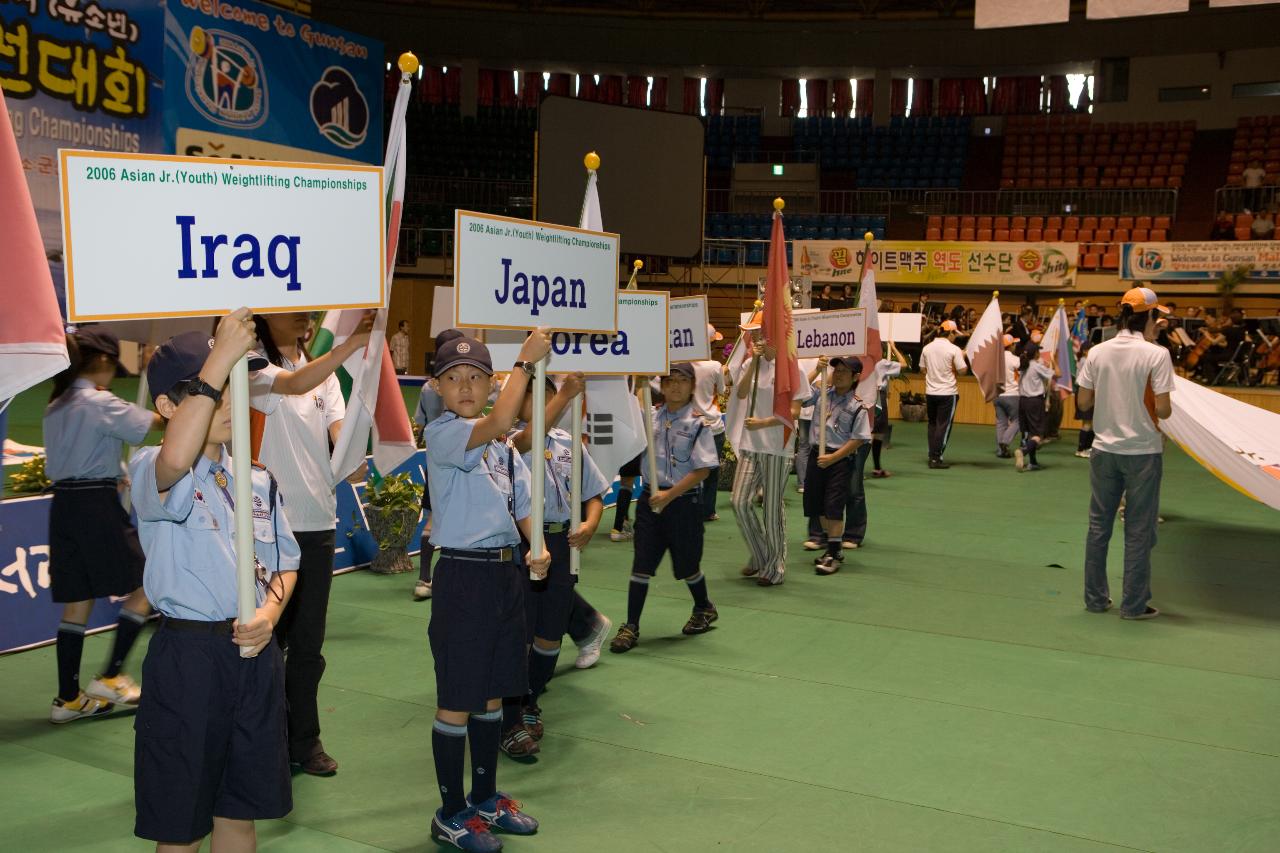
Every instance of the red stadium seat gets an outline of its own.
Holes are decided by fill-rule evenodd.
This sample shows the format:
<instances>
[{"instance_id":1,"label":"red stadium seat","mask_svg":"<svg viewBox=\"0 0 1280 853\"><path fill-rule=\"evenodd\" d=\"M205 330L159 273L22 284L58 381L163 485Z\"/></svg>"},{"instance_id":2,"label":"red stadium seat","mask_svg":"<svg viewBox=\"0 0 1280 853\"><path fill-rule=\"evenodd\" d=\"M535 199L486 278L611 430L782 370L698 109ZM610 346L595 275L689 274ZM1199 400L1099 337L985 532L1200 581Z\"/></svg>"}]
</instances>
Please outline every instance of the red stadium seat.
<instances>
[{"instance_id":1,"label":"red stadium seat","mask_svg":"<svg viewBox=\"0 0 1280 853\"><path fill-rule=\"evenodd\" d=\"M951 242L957 240L958 236L958 229L951 227L943 228L943 240Z\"/></svg>"},{"instance_id":2,"label":"red stadium seat","mask_svg":"<svg viewBox=\"0 0 1280 853\"><path fill-rule=\"evenodd\" d=\"M989 228L978 228L976 232L976 240L982 242L988 242L993 241L993 229Z\"/></svg>"},{"instance_id":3,"label":"red stadium seat","mask_svg":"<svg viewBox=\"0 0 1280 853\"><path fill-rule=\"evenodd\" d=\"M1058 242L1060 238L1060 229L1056 228L1049 228L1047 226L1044 230L1042 239L1046 242Z\"/></svg>"},{"instance_id":4,"label":"red stadium seat","mask_svg":"<svg viewBox=\"0 0 1280 853\"><path fill-rule=\"evenodd\" d=\"M1069 243L1078 241L1078 234L1077 229L1069 228L1064 228L1061 233L1060 237L1060 241Z\"/></svg>"},{"instance_id":5,"label":"red stadium seat","mask_svg":"<svg viewBox=\"0 0 1280 853\"><path fill-rule=\"evenodd\" d=\"M1094 232L1093 239L1097 242L1110 242L1112 239L1112 233L1110 229L1099 229Z\"/></svg>"},{"instance_id":6,"label":"red stadium seat","mask_svg":"<svg viewBox=\"0 0 1280 853\"><path fill-rule=\"evenodd\" d=\"M1092 242L1094 233L1092 229L1082 228L1077 231L1077 240L1083 243Z\"/></svg>"},{"instance_id":7,"label":"red stadium seat","mask_svg":"<svg viewBox=\"0 0 1280 853\"><path fill-rule=\"evenodd\" d=\"M1063 218L1060 216L1049 216L1045 222L1045 227L1050 228L1061 229L1063 222Z\"/></svg>"},{"instance_id":8,"label":"red stadium seat","mask_svg":"<svg viewBox=\"0 0 1280 853\"><path fill-rule=\"evenodd\" d=\"M1009 235L1009 239L1014 242L1026 242L1026 232L1024 228L1015 228L1010 228Z\"/></svg>"},{"instance_id":9,"label":"red stadium seat","mask_svg":"<svg viewBox=\"0 0 1280 853\"><path fill-rule=\"evenodd\" d=\"M1081 228L1091 230L1098 228L1098 219L1094 216L1085 216L1081 223Z\"/></svg>"},{"instance_id":10,"label":"red stadium seat","mask_svg":"<svg viewBox=\"0 0 1280 853\"><path fill-rule=\"evenodd\" d=\"M942 232L940 228L936 227L929 227L926 231L926 241L940 241L942 238Z\"/></svg>"},{"instance_id":11,"label":"red stadium seat","mask_svg":"<svg viewBox=\"0 0 1280 853\"><path fill-rule=\"evenodd\" d=\"M1234 229L1236 240L1250 240L1252 236L1251 229L1238 227Z\"/></svg>"},{"instance_id":12,"label":"red stadium seat","mask_svg":"<svg viewBox=\"0 0 1280 853\"><path fill-rule=\"evenodd\" d=\"M927 228L936 228L940 230L942 226L942 216L928 216L926 222Z\"/></svg>"},{"instance_id":13,"label":"red stadium seat","mask_svg":"<svg viewBox=\"0 0 1280 853\"><path fill-rule=\"evenodd\" d=\"M1118 251L1115 246L1110 246L1102 259L1101 268L1107 270L1114 270L1118 269L1119 263L1119 256Z\"/></svg>"},{"instance_id":14,"label":"red stadium seat","mask_svg":"<svg viewBox=\"0 0 1280 853\"><path fill-rule=\"evenodd\" d=\"M1079 266L1084 269L1097 269L1100 264L1100 258L1098 254L1094 253L1087 253L1082 256Z\"/></svg>"},{"instance_id":15,"label":"red stadium seat","mask_svg":"<svg viewBox=\"0 0 1280 853\"><path fill-rule=\"evenodd\" d=\"M993 227L997 230L1003 229L1007 230L1010 226L1009 216L996 216L994 219Z\"/></svg>"},{"instance_id":16,"label":"red stadium seat","mask_svg":"<svg viewBox=\"0 0 1280 853\"><path fill-rule=\"evenodd\" d=\"M1167 216L1155 216L1153 224L1153 228L1164 229L1171 229L1171 217Z\"/></svg>"},{"instance_id":17,"label":"red stadium seat","mask_svg":"<svg viewBox=\"0 0 1280 853\"><path fill-rule=\"evenodd\" d=\"M1011 229L1025 229L1027 225L1027 218L1024 216L1015 216L1011 218Z\"/></svg>"},{"instance_id":18,"label":"red stadium seat","mask_svg":"<svg viewBox=\"0 0 1280 853\"><path fill-rule=\"evenodd\" d=\"M1112 216L1104 216L1099 219L1098 228L1108 230L1116 228L1116 218Z\"/></svg>"},{"instance_id":19,"label":"red stadium seat","mask_svg":"<svg viewBox=\"0 0 1280 853\"><path fill-rule=\"evenodd\" d=\"M1112 232L1112 240L1118 243L1130 241L1130 229L1118 228Z\"/></svg>"},{"instance_id":20,"label":"red stadium seat","mask_svg":"<svg viewBox=\"0 0 1280 853\"><path fill-rule=\"evenodd\" d=\"M1131 240L1135 242L1143 242L1149 240L1149 230L1144 228L1135 228L1131 233Z\"/></svg>"},{"instance_id":21,"label":"red stadium seat","mask_svg":"<svg viewBox=\"0 0 1280 853\"><path fill-rule=\"evenodd\" d=\"M998 228L994 230L994 241L999 242L1007 242L1010 238L1010 231L1006 228Z\"/></svg>"},{"instance_id":22,"label":"red stadium seat","mask_svg":"<svg viewBox=\"0 0 1280 853\"><path fill-rule=\"evenodd\" d=\"M1156 242L1164 242L1167 238L1167 231L1160 229L1153 229L1150 234L1150 240Z\"/></svg>"},{"instance_id":23,"label":"red stadium seat","mask_svg":"<svg viewBox=\"0 0 1280 853\"><path fill-rule=\"evenodd\" d=\"M993 216L979 216L977 219L977 227L980 231L982 229L987 229L989 230L993 228Z\"/></svg>"},{"instance_id":24,"label":"red stadium seat","mask_svg":"<svg viewBox=\"0 0 1280 853\"><path fill-rule=\"evenodd\" d=\"M1041 242L1043 239L1043 229L1036 227L1029 227L1026 231L1026 240L1029 242Z\"/></svg>"},{"instance_id":25,"label":"red stadium seat","mask_svg":"<svg viewBox=\"0 0 1280 853\"><path fill-rule=\"evenodd\" d=\"M976 229L973 227L961 227L959 230L959 240L966 242L973 242L976 238Z\"/></svg>"}]
</instances>

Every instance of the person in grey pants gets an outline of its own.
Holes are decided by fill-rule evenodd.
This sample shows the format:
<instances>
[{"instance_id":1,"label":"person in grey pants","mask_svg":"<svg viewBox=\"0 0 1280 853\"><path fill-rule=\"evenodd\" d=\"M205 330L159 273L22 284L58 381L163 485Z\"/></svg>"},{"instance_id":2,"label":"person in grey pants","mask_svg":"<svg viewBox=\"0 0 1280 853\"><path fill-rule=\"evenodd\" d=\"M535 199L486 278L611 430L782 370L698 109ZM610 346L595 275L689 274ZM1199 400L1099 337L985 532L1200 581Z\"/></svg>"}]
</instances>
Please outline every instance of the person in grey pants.
<instances>
[{"instance_id":1,"label":"person in grey pants","mask_svg":"<svg viewBox=\"0 0 1280 853\"><path fill-rule=\"evenodd\" d=\"M997 458L1011 458L1012 454L1009 449L1019 430L1019 391L1018 370L1020 361L1013 351L1018 341L1011 334L1004 334L1003 339L1005 350L1002 354L1004 362L1004 375L1000 393L994 402L996 426L995 426L997 450L996 454Z\"/></svg>"},{"instance_id":2,"label":"person in grey pants","mask_svg":"<svg viewBox=\"0 0 1280 853\"><path fill-rule=\"evenodd\" d=\"M1091 496L1084 565L1084 598L1087 611L1100 613L1110 609L1107 563L1108 546L1122 498L1126 505L1124 520L1125 549L1121 614L1124 619L1150 619L1160 614L1151 604L1151 551L1156 545L1163 446L1157 420L1171 416L1174 376L1169 351L1152 343L1159 328L1158 313L1167 313L1149 288L1133 288L1122 299L1119 325L1123 330L1114 338L1091 349L1078 378L1080 407L1093 408L1095 438L1090 459Z\"/></svg>"}]
</instances>

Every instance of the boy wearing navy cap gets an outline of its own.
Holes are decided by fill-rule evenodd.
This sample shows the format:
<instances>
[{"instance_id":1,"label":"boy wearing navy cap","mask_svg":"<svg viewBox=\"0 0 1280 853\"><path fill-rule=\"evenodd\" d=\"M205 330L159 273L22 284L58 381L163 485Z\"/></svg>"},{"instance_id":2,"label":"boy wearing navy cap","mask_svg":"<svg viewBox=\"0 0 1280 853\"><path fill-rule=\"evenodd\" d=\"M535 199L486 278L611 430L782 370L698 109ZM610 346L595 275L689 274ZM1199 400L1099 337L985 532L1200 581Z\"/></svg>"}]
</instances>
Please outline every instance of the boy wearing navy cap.
<instances>
[{"instance_id":1,"label":"boy wearing navy cap","mask_svg":"<svg viewBox=\"0 0 1280 853\"><path fill-rule=\"evenodd\" d=\"M820 517L822 527L826 534L826 552L815 560L815 571L821 575L835 574L843 560L842 543L845 513L850 487L852 456L861 445L871 440L870 421L867 409L853 392L861 372L861 361L856 358L839 357L831 359L832 381L827 390L826 424L820 423L818 402L822 392L814 380L827 368L828 360L822 356L810 380L815 386L809 402L815 406L815 415L810 428L810 449L804 499L805 513L811 518Z\"/></svg>"},{"instance_id":2,"label":"boy wearing navy cap","mask_svg":"<svg viewBox=\"0 0 1280 853\"><path fill-rule=\"evenodd\" d=\"M436 675L437 709L432 735L433 758L443 805L430 824L432 838L469 852L492 853L503 846L492 830L525 836L537 832L538 822L520 811L518 803L497 788L495 778L502 722L502 696L523 696L528 689L524 595L529 579L519 560L520 537L530 538L530 471L505 438L518 413L535 363L549 354L550 338L540 329L526 338L518 362L488 415L482 416L494 372L486 345L468 336L446 341L434 359L435 386L448 411L425 426L428 482L433 508L431 542L441 549L433 584L433 603L429 634ZM551 558L545 547L540 555L526 554L529 573L546 578ZM464 753L470 740L473 790L468 798L463 795Z\"/></svg>"},{"instance_id":3,"label":"boy wearing navy cap","mask_svg":"<svg viewBox=\"0 0 1280 853\"><path fill-rule=\"evenodd\" d=\"M141 449L130 463L134 502L147 561L143 588L162 620L142 665L146 694L135 721L135 834L156 841L159 849L196 850L211 831L215 849L256 850L255 820L281 818L292 810L286 733L282 654L272 635L295 583L300 550L284 515L273 477L263 468L252 470L253 521L257 570L257 612L248 624L238 620L232 463L225 446L231 436L231 406L226 384L232 366L255 344L255 328L249 310L242 307L221 320L214 340L195 331L174 337L157 349L146 371L156 408L168 422L163 445ZM250 370L263 368L267 360L250 352Z\"/></svg>"},{"instance_id":4,"label":"boy wearing navy cap","mask_svg":"<svg viewBox=\"0 0 1280 853\"><path fill-rule=\"evenodd\" d=\"M695 374L692 364L675 364L659 386L665 402L647 415L653 420L653 440L657 460L658 484L648 484L637 504L634 559L628 594L628 617L611 642L610 651L623 654L636 646L639 638L639 623L650 582L665 554L670 550L674 576L686 583L694 602L693 612L682 631L687 635L706 633L719 614L708 598L706 581L700 569L704 537L704 514L701 508L701 490L710 470L719 466L715 443L701 412L692 402Z\"/></svg>"}]
</instances>

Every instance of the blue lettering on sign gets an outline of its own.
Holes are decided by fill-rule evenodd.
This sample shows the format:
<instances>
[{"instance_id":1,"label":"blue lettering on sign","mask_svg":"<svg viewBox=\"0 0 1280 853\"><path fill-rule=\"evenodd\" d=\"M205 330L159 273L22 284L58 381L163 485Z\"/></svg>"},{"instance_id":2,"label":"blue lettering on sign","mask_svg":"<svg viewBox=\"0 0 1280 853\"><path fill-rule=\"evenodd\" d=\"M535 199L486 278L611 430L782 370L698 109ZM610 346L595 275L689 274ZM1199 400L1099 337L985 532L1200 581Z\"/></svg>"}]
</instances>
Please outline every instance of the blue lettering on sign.
<instances>
[{"instance_id":1,"label":"blue lettering on sign","mask_svg":"<svg viewBox=\"0 0 1280 853\"><path fill-rule=\"evenodd\" d=\"M619 330L616 334L598 333L577 333L557 332L553 333L551 339L551 347L553 354L563 355L571 353L575 355L583 354L584 344L592 355L601 356L607 355L620 356L630 355L626 331Z\"/></svg>"},{"instance_id":2,"label":"blue lettering on sign","mask_svg":"<svg viewBox=\"0 0 1280 853\"><path fill-rule=\"evenodd\" d=\"M558 276L552 278L539 274L532 275L519 271L513 274L511 268L512 260L504 257L501 261L503 268L503 288L493 291L498 304L505 304L509 301L514 305L529 305L531 316L539 316L541 308L549 305L553 307L587 308L584 279Z\"/></svg>"},{"instance_id":3,"label":"blue lettering on sign","mask_svg":"<svg viewBox=\"0 0 1280 853\"><path fill-rule=\"evenodd\" d=\"M683 329L676 329L672 330L672 335L670 344L671 348L677 348L675 349L690 347L694 346L693 334L691 329L687 328Z\"/></svg>"},{"instance_id":4,"label":"blue lettering on sign","mask_svg":"<svg viewBox=\"0 0 1280 853\"><path fill-rule=\"evenodd\" d=\"M265 253L267 266L276 278L286 280L288 292L302 289L298 277L298 249L302 237L277 234L270 239ZM236 237L230 246L239 252L232 257L231 272L238 279L264 278L266 274L261 243L258 237L245 232ZM192 279L197 277L193 247L193 231L196 221L194 216L179 215L174 218L180 230L181 265L177 273L179 279ZM228 246L230 237L225 234L199 235L199 242L203 251L203 267L198 274L202 278L219 278L218 248Z\"/></svg>"}]
</instances>

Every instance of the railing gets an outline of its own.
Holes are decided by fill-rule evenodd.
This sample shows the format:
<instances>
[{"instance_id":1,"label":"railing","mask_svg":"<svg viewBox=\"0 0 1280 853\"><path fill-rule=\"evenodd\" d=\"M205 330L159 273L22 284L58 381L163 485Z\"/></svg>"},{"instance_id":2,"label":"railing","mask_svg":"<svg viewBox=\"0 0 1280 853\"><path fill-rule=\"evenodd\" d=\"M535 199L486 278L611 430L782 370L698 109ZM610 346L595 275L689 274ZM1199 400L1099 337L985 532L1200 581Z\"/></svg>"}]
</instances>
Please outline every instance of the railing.
<instances>
[{"instance_id":1,"label":"railing","mask_svg":"<svg viewBox=\"0 0 1280 853\"><path fill-rule=\"evenodd\" d=\"M918 213L929 215L1159 215L1175 216L1179 192L1175 189L1013 189L991 191L929 190Z\"/></svg>"},{"instance_id":2,"label":"railing","mask_svg":"<svg viewBox=\"0 0 1280 853\"><path fill-rule=\"evenodd\" d=\"M422 258L432 258L451 259L453 254L454 229L446 228L410 227L400 228L397 250L396 265L413 266Z\"/></svg>"},{"instance_id":3,"label":"railing","mask_svg":"<svg viewBox=\"0 0 1280 853\"><path fill-rule=\"evenodd\" d=\"M533 187L532 181L494 180L437 176L409 175L406 180L406 202L425 202L442 206L526 216L531 215Z\"/></svg>"},{"instance_id":4,"label":"railing","mask_svg":"<svg viewBox=\"0 0 1280 853\"><path fill-rule=\"evenodd\" d=\"M1233 213L1248 211L1254 212L1276 205L1280 205L1280 186L1273 185L1254 188L1224 186L1215 190L1214 211L1227 211Z\"/></svg>"},{"instance_id":5,"label":"railing","mask_svg":"<svg viewBox=\"0 0 1280 853\"><path fill-rule=\"evenodd\" d=\"M892 207L892 196L888 190L820 190L816 192L798 193L790 192L786 195L787 213L823 213L828 214L882 216L888 218ZM739 191L728 189L707 190L707 212L768 213L773 211L772 203L777 194L773 192Z\"/></svg>"},{"instance_id":6,"label":"railing","mask_svg":"<svg viewBox=\"0 0 1280 853\"><path fill-rule=\"evenodd\" d=\"M741 163L755 164L762 163L819 163L819 151L807 150L787 150L779 151L750 150L746 151L735 151L733 155L734 164Z\"/></svg>"}]
</instances>

